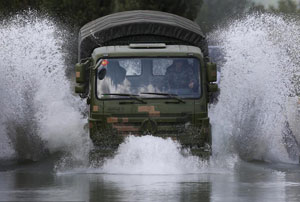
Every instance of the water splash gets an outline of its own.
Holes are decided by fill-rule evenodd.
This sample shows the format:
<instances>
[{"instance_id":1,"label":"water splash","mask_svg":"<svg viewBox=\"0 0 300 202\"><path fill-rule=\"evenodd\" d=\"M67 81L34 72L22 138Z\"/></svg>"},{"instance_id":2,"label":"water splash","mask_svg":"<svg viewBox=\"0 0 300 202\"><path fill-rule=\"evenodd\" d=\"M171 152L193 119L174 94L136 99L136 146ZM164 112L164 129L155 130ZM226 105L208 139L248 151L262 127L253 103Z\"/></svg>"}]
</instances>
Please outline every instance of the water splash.
<instances>
[{"instance_id":1,"label":"water splash","mask_svg":"<svg viewBox=\"0 0 300 202\"><path fill-rule=\"evenodd\" d=\"M65 43L63 35L67 32L58 28L54 22L47 17L39 16L33 11L29 11L22 15L17 15L9 19L3 21L0 25L0 60L2 61L0 65L0 89L1 97L0 104L1 110L0 119L1 139L0 158L13 158L35 160L42 158L48 153L60 151L77 152L78 155L83 152L79 148L87 148L79 146L88 142L87 134L83 130L83 126L85 122L81 113L84 109L82 102L71 94L72 90L70 83L65 75L65 59L67 55L64 51L63 47Z\"/></svg>"},{"instance_id":2,"label":"water splash","mask_svg":"<svg viewBox=\"0 0 300 202\"><path fill-rule=\"evenodd\" d=\"M124 143L121 144L116 155L113 159L108 159L101 168L95 169L90 170L89 172L113 173L124 174L178 174L197 173L204 170L200 170L207 168L207 162L201 160L197 157L188 155L188 151L181 151L180 144L175 142L169 138L167 139L163 139L158 137L150 136L145 136L139 137L129 136Z\"/></svg>"},{"instance_id":3,"label":"water splash","mask_svg":"<svg viewBox=\"0 0 300 202\"><path fill-rule=\"evenodd\" d=\"M267 14L254 14L248 16L243 19L232 22L228 28L219 30L211 35L211 39L217 41L225 53L226 62L221 68L221 81L220 86L221 92L218 104L212 107L210 115L214 126L213 133L214 151L216 155L223 153L237 154L243 158L249 160L261 160L275 162L297 162L299 157L299 147L296 141L289 143L296 153L291 154L287 145L284 135L288 128L286 128L288 122L287 105L289 96L294 96L298 86L294 85L299 77L299 69L300 60L299 56L300 38L300 26L299 21L288 19L282 16L278 16ZM299 131L292 131L295 133L288 133L289 137L295 136Z\"/></svg>"}]
</instances>

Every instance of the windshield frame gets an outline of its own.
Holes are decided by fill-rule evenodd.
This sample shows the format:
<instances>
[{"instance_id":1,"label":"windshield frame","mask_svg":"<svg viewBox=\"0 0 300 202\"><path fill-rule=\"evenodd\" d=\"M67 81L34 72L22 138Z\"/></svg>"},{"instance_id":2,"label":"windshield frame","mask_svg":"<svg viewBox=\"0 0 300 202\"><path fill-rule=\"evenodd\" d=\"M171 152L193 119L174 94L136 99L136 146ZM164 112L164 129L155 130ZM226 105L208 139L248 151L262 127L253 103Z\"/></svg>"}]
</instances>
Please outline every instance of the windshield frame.
<instances>
[{"instance_id":1,"label":"windshield frame","mask_svg":"<svg viewBox=\"0 0 300 202\"><path fill-rule=\"evenodd\" d=\"M199 96L195 97L182 97L179 95L177 96L181 99L188 100L197 100L202 98L203 94L203 79L202 68L206 68L203 65L203 64L199 58L191 55L192 56L147 56L130 56L106 57L101 57L96 60L95 65L101 60L106 59L136 59L141 58L139 59L148 58L160 59L167 58L181 58L194 59L198 61L199 75ZM122 97L120 96L116 98L110 98L112 97L106 98L99 98L98 93L98 86L97 84L98 80L97 76L98 68L95 68L94 71L95 71L94 92L96 99L101 101L118 100L134 100L133 98L127 97ZM157 97L139 97L139 98L148 100L155 99L153 100L161 99L166 100L170 100L170 97L162 96L157 95L159 96ZM142 67L141 74L143 74L143 69ZM134 75L129 75L126 77L130 77ZM152 73L153 75L153 70Z\"/></svg>"}]
</instances>

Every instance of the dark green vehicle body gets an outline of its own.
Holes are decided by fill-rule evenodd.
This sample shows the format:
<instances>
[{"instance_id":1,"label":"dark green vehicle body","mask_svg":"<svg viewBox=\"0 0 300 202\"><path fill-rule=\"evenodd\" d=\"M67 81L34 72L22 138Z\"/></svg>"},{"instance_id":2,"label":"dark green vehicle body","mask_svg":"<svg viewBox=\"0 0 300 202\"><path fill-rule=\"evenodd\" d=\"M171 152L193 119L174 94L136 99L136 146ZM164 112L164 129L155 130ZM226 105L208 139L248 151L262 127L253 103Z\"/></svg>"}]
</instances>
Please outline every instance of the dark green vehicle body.
<instances>
[{"instance_id":1,"label":"dark green vehicle body","mask_svg":"<svg viewBox=\"0 0 300 202\"><path fill-rule=\"evenodd\" d=\"M119 144L123 142L124 138L129 135L151 135L166 138L171 138L179 142L183 148L189 148L193 154L206 158L210 156L212 143L211 132L211 127L208 116L208 106L209 94L217 89L216 85L210 83L216 81L216 66L208 61L207 55L201 49L201 47L179 42L175 42L169 43L169 39L159 38L157 36L148 41L126 39L127 43L121 42L118 38L96 48L92 47L92 52L88 58L82 59L83 55L80 55L80 62L76 66L76 81L79 85L74 90L83 97L87 97L87 102L89 105L89 114L88 121L90 137L97 149L103 153L116 150ZM160 89L160 83L165 82L167 72L160 75L155 75L153 70L161 67L154 64L158 61L163 61L171 63L178 59L188 61L195 66L194 70L197 77L197 87L193 96L170 93L165 93L162 89L158 90L153 90L153 86L157 85ZM99 74L102 68L108 64L107 70L114 61L118 61L118 64L135 61L139 64L140 71L131 75L126 75L125 80L131 85L125 86L124 82L104 91L100 90L105 85L104 81L109 77L100 78ZM141 88L143 84L151 85L152 92L149 89L133 93L128 89ZM143 14L148 12L152 15L152 11L143 11ZM160 14L164 15L164 13L158 12L153 12ZM135 13L130 13L131 16L135 16ZM130 26L134 26L133 22ZM170 14L165 14L169 17Z\"/></svg>"}]
</instances>

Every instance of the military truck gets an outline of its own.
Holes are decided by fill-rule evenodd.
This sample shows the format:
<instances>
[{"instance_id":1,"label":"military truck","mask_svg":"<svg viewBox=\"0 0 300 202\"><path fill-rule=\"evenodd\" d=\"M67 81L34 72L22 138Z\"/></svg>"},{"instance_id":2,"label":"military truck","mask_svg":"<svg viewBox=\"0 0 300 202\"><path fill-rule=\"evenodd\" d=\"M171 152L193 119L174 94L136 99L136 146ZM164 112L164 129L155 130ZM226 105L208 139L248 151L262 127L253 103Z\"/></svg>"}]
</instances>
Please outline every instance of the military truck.
<instances>
[{"instance_id":1,"label":"military truck","mask_svg":"<svg viewBox=\"0 0 300 202\"><path fill-rule=\"evenodd\" d=\"M75 92L87 101L89 107L88 124L90 137L99 153L105 154L115 151L128 135L140 136L145 135L151 135L166 138L171 138L181 144L183 148L188 148L195 155L205 158L211 156L212 148L211 126L208 116L208 104L210 94L218 90L218 86L214 83L216 79L216 65L209 61L207 41L200 28L197 24L185 18L173 14L155 11L138 10L112 14L92 21L82 27L79 33L78 62L75 67L76 75L76 83Z\"/></svg>"}]
</instances>

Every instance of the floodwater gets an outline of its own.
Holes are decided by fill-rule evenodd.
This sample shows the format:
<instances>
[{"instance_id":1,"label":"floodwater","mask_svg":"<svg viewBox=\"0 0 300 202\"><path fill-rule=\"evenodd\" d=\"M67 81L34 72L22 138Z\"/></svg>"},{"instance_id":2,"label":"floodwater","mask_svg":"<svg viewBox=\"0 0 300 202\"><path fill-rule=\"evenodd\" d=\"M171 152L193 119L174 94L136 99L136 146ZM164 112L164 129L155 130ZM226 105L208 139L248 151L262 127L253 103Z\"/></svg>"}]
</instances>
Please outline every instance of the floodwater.
<instances>
[{"instance_id":1,"label":"floodwater","mask_svg":"<svg viewBox=\"0 0 300 202\"><path fill-rule=\"evenodd\" d=\"M300 169L299 165L273 164L261 163L257 162L249 163L241 161L231 171L225 170L212 173L208 172L192 174L121 174L89 173L77 172L58 174L53 171L46 162L41 162L34 164L25 165L15 170L4 171L0 172L0 191L1 201L111 201L179 201L210 201L214 202L219 201L270 201L274 202L279 201L299 201L300 197Z\"/></svg>"},{"instance_id":2,"label":"floodwater","mask_svg":"<svg viewBox=\"0 0 300 202\"><path fill-rule=\"evenodd\" d=\"M38 16L32 11L0 22L0 95L0 201L231 201L300 201L300 169L299 165L300 119L300 108L295 93L299 92L300 62L299 54L300 40L300 26L298 20L269 14L249 15L209 34L210 43L220 47L225 57L220 63L219 84L221 90L217 101L210 106L209 114L213 129L213 155L208 163L188 154L182 155L179 144L171 140L151 136L137 137L129 137L119 148L117 154L100 165L96 162L88 162L88 155L92 145L84 128L86 121L86 103L73 93L73 83L66 75L66 69L70 69L69 64L70 53L66 42L72 34L45 16Z\"/></svg>"}]
</instances>

